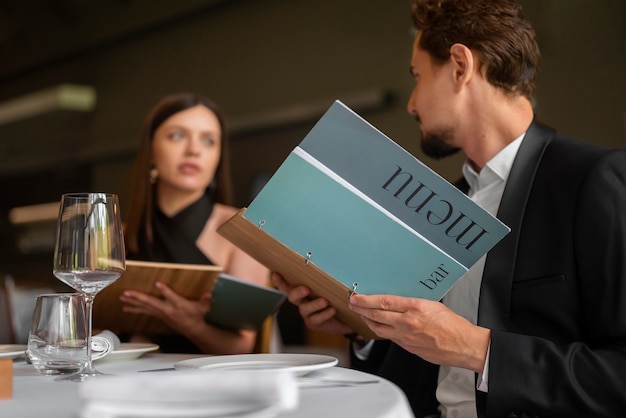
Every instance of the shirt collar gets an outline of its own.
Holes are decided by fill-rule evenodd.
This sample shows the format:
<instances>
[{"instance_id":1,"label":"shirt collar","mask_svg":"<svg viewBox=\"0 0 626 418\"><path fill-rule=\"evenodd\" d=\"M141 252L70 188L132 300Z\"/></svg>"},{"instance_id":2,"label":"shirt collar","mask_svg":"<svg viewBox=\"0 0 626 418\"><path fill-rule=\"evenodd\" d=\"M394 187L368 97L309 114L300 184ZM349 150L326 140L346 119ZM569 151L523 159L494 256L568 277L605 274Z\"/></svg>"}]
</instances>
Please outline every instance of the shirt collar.
<instances>
[{"instance_id":1,"label":"shirt collar","mask_svg":"<svg viewBox=\"0 0 626 418\"><path fill-rule=\"evenodd\" d=\"M465 178L470 186L470 190L475 191L479 190L492 183L499 180L506 182L513 164L516 155L525 135L525 131L524 133L511 142L490 160L486 164L479 174L476 172L467 161L463 164L462 171Z\"/></svg>"}]
</instances>

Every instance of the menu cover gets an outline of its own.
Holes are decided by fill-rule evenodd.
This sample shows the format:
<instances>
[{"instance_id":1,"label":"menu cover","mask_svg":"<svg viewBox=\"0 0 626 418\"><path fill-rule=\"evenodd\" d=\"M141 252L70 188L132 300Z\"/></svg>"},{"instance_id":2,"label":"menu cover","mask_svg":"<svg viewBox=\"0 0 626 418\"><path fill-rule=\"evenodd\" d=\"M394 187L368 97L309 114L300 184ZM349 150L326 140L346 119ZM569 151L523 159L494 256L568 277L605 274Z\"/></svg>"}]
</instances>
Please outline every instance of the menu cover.
<instances>
[{"instance_id":1,"label":"menu cover","mask_svg":"<svg viewBox=\"0 0 626 418\"><path fill-rule=\"evenodd\" d=\"M256 330L260 328L267 317L272 314L276 313L286 298L286 294L276 289L266 286L261 286L221 272L213 288L213 296L210 310L205 317L207 322L226 329L247 329Z\"/></svg>"},{"instance_id":2,"label":"menu cover","mask_svg":"<svg viewBox=\"0 0 626 418\"><path fill-rule=\"evenodd\" d=\"M133 289L156 296L161 296L155 286L156 281L163 282L179 294L187 298L197 298L202 292L213 291L211 311L206 316L207 321L221 327L232 328L257 329L267 317L274 313L285 298L285 294L275 289L258 285L223 273L220 266L126 260L126 272L116 281L101 291L94 300L94 328L110 330L114 332L145 334L176 334L174 330L158 319L148 315L128 313L122 311L123 303L118 299L125 289Z\"/></svg>"},{"instance_id":3,"label":"menu cover","mask_svg":"<svg viewBox=\"0 0 626 418\"><path fill-rule=\"evenodd\" d=\"M271 269L278 272L291 284L307 284L315 295L326 297L338 312L337 316L364 336L375 338L374 333L347 307L350 293L391 294L439 301L464 273L509 232L509 228L475 203L464 194L342 103L337 100L286 159L251 203L219 228L218 232Z\"/></svg>"}]
</instances>

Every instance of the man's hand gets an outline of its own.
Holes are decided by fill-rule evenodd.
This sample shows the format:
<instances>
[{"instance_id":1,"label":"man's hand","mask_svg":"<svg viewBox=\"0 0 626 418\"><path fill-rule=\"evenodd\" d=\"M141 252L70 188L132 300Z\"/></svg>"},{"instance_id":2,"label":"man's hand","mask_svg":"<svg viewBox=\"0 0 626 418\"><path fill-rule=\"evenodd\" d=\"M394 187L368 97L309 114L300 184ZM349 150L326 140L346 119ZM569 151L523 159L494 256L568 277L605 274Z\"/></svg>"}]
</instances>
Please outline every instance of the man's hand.
<instances>
[{"instance_id":1,"label":"man's hand","mask_svg":"<svg viewBox=\"0 0 626 418\"><path fill-rule=\"evenodd\" d=\"M350 309L360 314L366 323L379 337L391 340L405 349L432 363L465 368L479 373L483 372L486 356L491 334L490 330L472 324L464 318L458 315L441 303L423 299L386 295L363 295L355 294L350 299Z\"/></svg>"},{"instance_id":2,"label":"man's hand","mask_svg":"<svg viewBox=\"0 0 626 418\"><path fill-rule=\"evenodd\" d=\"M289 302L297 306L302 317L307 327L313 330L333 334L347 334L355 332L350 327L336 318L336 311L325 298L310 298L311 290L305 285L293 286L289 284L277 273L272 273L272 280L275 286L280 290L287 293Z\"/></svg>"}]
</instances>

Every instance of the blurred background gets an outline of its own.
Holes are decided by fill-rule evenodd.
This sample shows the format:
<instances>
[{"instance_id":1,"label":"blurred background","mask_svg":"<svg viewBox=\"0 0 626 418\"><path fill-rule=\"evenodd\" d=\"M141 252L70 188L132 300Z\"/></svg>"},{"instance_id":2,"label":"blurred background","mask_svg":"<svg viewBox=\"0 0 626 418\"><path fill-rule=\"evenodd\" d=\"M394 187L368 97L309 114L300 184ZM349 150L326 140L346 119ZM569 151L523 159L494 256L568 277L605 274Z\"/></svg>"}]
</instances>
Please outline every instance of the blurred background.
<instances>
[{"instance_id":1,"label":"blurred background","mask_svg":"<svg viewBox=\"0 0 626 418\"><path fill-rule=\"evenodd\" d=\"M16 283L44 282L51 286L58 285L51 272L56 206L61 194L72 191L105 191L119 194L123 211L140 126L147 111L160 97L176 91L191 90L212 97L227 115L230 129L237 206L245 206L292 149L297 145L333 100L340 99L447 179L454 180L460 175L461 156L436 162L420 155L418 128L405 109L412 82L408 69L412 40L408 1L404 0L34 0L0 0L0 274L14 276ZM622 0L522 0L526 15L535 25L543 57L539 75L536 108L539 117L565 134L609 147L626 148L626 3ZM51 203L24 217L15 219L13 208ZM294 336L298 342L315 337Z\"/></svg>"}]
</instances>

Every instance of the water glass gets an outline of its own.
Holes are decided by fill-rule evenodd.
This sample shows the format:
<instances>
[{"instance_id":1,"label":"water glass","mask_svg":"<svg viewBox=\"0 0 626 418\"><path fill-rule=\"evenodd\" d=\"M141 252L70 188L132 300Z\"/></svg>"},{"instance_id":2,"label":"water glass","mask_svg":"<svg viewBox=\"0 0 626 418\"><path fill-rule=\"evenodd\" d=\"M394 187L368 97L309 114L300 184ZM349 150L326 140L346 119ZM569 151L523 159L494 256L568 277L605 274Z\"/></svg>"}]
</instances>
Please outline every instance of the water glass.
<instances>
[{"instance_id":1,"label":"water glass","mask_svg":"<svg viewBox=\"0 0 626 418\"><path fill-rule=\"evenodd\" d=\"M47 375L79 373L87 361L87 348L88 326L84 300L82 295L78 293L56 293L54 294L45 294L37 296L28 339L27 356L39 374Z\"/></svg>"}]
</instances>

